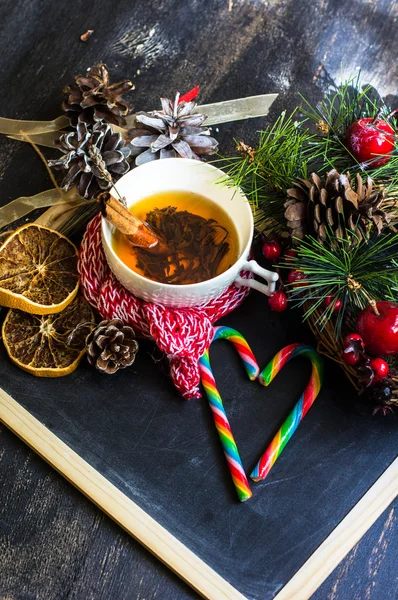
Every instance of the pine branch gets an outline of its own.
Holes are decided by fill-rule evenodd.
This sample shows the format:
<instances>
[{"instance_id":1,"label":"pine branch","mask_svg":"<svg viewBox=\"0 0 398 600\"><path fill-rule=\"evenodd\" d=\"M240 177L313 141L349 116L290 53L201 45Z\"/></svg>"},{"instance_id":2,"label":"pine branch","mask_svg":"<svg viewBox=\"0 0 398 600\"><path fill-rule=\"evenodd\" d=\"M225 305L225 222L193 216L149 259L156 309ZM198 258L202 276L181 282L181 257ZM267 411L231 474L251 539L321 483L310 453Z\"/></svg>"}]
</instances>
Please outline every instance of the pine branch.
<instances>
[{"instance_id":1,"label":"pine branch","mask_svg":"<svg viewBox=\"0 0 398 600\"><path fill-rule=\"evenodd\" d=\"M378 115L387 120L390 110L371 85L362 86L359 74L340 84L339 86L329 89L320 103L315 108L307 101L303 95L299 94L304 104L302 111L310 121L314 122L318 129L325 131L321 121L328 127L326 132L336 136L343 137L351 124L355 121L363 117L369 117L374 118Z\"/></svg>"},{"instance_id":2,"label":"pine branch","mask_svg":"<svg viewBox=\"0 0 398 600\"><path fill-rule=\"evenodd\" d=\"M351 231L349 239L337 243L335 238L330 237L326 243L322 244L315 239L307 236L304 241L299 241L297 256L280 264L281 268L296 269L306 276L304 288L293 284L289 285L291 297L297 305L304 308L304 321L318 312L316 323L320 330L333 319L335 323L336 340L340 334L344 320L351 319L371 302L393 298L398 286L398 234L385 234L377 238L372 238L369 242L361 241ZM332 296L334 300L329 307L325 308L324 301L327 296ZM335 314L334 309L337 300L341 301L343 307Z\"/></svg>"},{"instance_id":3,"label":"pine branch","mask_svg":"<svg viewBox=\"0 0 398 600\"><path fill-rule=\"evenodd\" d=\"M345 139L346 133L351 124L361 118L366 117L374 118L378 116L389 123L396 132L396 122L392 115L391 110L371 85L361 86L360 73L337 87L328 90L323 99L315 108L300 94L303 104L301 111L314 126L318 132L310 142L311 148L309 163L309 169L323 174L333 168L341 172L359 173L364 181L369 175L375 182L376 187L386 187L387 205L392 210L396 210L396 202L398 195L398 146L396 146L389 161L378 167L373 167L372 163L378 162L378 156L366 163L359 163L345 145Z\"/></svg>"},{"instance_id":4,"label":"pine branch","mask_svg":"<svg viewBox=\"0 0 398 600\"><path fill-rule=\"evenodd\" d=\"M273 125L260 132L258 147L254 150L243 142L235 141L239 155L222 159L224 169L230 179L223 179L221 183L227 183L241 188L255 208L259 209L260 217L257 226L269 233L285 229L283 205L286 199L286 189L295 178L307 176L307 155L309 148L309 141L314 137L305 126L303 122L294 121L295 110L289 117L284 111Z\"/></svg>"},{"instance_id":5,"label":"pine branch","mask_svg":"<svg viewBox=\"0 0 398 600\"><path fill-rule=\"evenodd\" d=\"M339 364L344 370L348 378L356 390L359 386L357 374L353 367L346 365L342 359L342 351L343 345L342 340L342 336L336 336L334 324L330 320L320 329L318 326L318 322L320 318L321 309L315 309L308 319L308 323L314 336L317 340L317 351Z\"/></svg>"},{"instance_id":6,"label":"pine branch","mask_svg":"<svg viewBox=\"0 0 398 600\"><path fill-rule=\"evenodd\" d=\"M315 108L301 95L303 106L288 116L283 112L274 124L261 131L257 148L251 148L243 142L235 140L240 155L222 159L222 165L234 185L242 189L256 210L256 226L267 233L280 233L286 229L284 213L285 192L296 178L307 178L307 173L318 172L322 177L330 170L335 169L342 173L349 171L352 175L358 173L365 183L369 175L373 179L375 189L385 188L386 196L382 208L398 220L398 145L387 163L376 168L372 168L372 161L366 163L359 163L345 145L345 137L348 127L355 121L362 117L374 117L378 115L385 120L396 130L396 125L389 108L370 85L362 86L359 74L339 86L328 91L321 102ZM295 120L299 110L306 119ZM310 130L312 124L314 131Z\"/></svg>"}]
</instances>

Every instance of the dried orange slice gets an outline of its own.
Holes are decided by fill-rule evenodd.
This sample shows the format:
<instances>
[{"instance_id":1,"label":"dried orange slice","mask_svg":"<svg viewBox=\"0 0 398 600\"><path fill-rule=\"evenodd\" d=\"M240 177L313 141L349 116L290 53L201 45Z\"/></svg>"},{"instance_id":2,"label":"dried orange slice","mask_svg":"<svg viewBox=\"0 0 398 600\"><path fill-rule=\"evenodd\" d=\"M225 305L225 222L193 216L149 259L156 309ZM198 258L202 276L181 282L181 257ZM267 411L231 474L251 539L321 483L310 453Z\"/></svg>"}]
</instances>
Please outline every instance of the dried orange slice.
<instances>
[{"instance_id":1,"label":"dried orange slice","mask_svg":"<svg viewBox=\"0 0 398 600\"><path fill-rule=\"evenodd\" d=\"M0 233L0 247L4 242L9 236L12 232L12 231L7 230L7 231Z\"/></svg>"},{"instance_id":2,"label":"dried orange slice","mask_svg":"<svg viewBox=\"0 0 398 600\"><path fill-rule=\"evenodd\" d=\"M77 249L67 238L58 232L36 224L27 224L9 235L0 248L0 305L39 315L56 313L62 311L74 298L78 292Z\"/></svg>"},{"instance_id":3,"label":"dried orange slice","mask_svg":"<svg viewBox=\"0 0 398 600\"><path fill-rule=\"evenodd\" d=\"M59 377L67 375L74 371L85 353L85 338L88 332L85 328L76 331L69 346L68 339L71 332L81 323L94 322L94 316L90 307L83 297L77 296L68 307L58 314L38 316L14 309L9 310L3 323L2 332L3 341L8 354L12 361L22 369L38 377Z\"/></svg>"}]
</instances>

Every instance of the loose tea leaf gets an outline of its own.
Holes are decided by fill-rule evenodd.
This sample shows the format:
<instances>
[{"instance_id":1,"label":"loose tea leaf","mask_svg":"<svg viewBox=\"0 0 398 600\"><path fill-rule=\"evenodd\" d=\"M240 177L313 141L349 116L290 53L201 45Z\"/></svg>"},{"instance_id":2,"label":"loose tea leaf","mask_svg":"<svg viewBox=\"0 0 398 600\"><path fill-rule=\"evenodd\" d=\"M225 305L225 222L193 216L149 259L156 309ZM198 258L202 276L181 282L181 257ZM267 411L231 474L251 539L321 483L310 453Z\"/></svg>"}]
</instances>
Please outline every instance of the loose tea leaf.
<instances>
[{"instance_id":1,"label":"loose tea leaf","mask_svg":"<svg viewBox=\"0 0 398 600\"><path fill-rule=\"evenodd\" d=\"M171 253L156 256L140 248L136 248L137 262L137 267L141 269L146 277L164 283L181 285L201 282L217 276L221 260L226 256L230 249L230 233L214 219L208 219L184 210L179 212L176 207L169 206L162 209L155 209L148 213L146 218L147 222L154 232L164 239Z\"/></svg>"}]
</instances>

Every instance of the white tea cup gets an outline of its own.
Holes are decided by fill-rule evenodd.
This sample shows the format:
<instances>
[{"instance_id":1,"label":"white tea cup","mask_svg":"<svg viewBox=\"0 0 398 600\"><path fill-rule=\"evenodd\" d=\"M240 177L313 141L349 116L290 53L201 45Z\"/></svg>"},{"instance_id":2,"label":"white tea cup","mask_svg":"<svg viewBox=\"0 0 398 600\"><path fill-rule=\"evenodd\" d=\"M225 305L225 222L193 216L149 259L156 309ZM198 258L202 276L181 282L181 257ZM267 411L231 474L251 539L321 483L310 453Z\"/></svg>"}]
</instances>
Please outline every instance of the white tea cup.
<instances>
[{"instance_id":1,"label":"white tea cup","mask_svg":"<svg viewBox=\"0 0 398 600\"><path fill-rule=\"evenodd\" d=\"M239 256L235 263L224 272L208 280L193 284L181 285L160 283L149 279L130 269L118 256L114 250L112 242L114 227L104 217L102 221L102 241L107 261L112 272L125 288L138 297L146 301L176 307L190 307L203 304L223 293L232 283L253 288L268 296L275 291L275 283L278 279L278 274L264 269L254 260L248 260L252 243L254 228L252 212L249 202L241 190L220 183L220 179L227 177L224 172L207 163L181 158L172 158L149 162L131 170L118 181L112 193L115 197L119 194L125 198L129 208L146 197L166 191L187 191L201 195L220 205L228 214L235 225L239 247ZM266 283L261 283L253 279L243 279L240 275L240 271L250 271L262 278Z\"/></svg>"}]
</instances>

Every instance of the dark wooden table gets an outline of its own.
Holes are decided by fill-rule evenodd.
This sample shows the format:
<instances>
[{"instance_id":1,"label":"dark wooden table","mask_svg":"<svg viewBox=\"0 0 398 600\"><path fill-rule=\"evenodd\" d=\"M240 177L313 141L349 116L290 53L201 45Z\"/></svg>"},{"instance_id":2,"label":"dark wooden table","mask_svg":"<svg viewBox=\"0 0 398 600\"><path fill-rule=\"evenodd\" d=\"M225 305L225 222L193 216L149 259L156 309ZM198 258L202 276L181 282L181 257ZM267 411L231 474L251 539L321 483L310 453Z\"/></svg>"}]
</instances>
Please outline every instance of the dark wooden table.
<instances>
[{"instance_id":1,"label":"dark wooden table","mask_svg":"<svg viewBox=\"0 0 398 600\"><path fill-rule=\"evenodd\" d=\"M187 2L180 0L111 0L52 2L48 0L4 0L0 3L1 99L0 116L28 119L48 119L58 116L63 86L92 64L105 60L116 79L130 77L137 83L133 101L138 109L155 108L158 96L186 90L200 82L202 103L267 92L281 92L270 119L283 108L294 109L298 90L314 100L321 96L323 86L339 75L340 61L347 76L361 66L365 77L393 102L397 87L396 53L398 5L394 0L268 0L214 0ZM0 600L71 599L181 600L198 596L99 511L5 428L0 428ZM315 594L315 600L397 600L397 502L393 504ZM7 201L21 195L32 195L48 187L45 172L30 147L4 138L0 140L0 192ZM256 120L220 127L220 140L224 151L231 147L232 136L251 142L264 121ZM95 31L86 44L78 38L89 28Z\"/></svg>"},{"instance_id":2,"label":"dark wooden table","mask_svg":"<svg viewBox=\"0 0 398 600\"><path fill-rule=\"evenodd\" d=\"M179 600L196 599L200 597L93 505L10 432L4 426L0 431L0 476L1 482L0 505L0 596L1 600ZM397 584L397 500L386 511L315 594L312 600L394 600L398 599Z\"/></svg>"}]
</instances>

